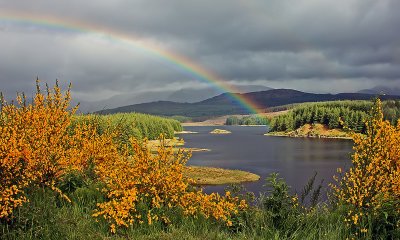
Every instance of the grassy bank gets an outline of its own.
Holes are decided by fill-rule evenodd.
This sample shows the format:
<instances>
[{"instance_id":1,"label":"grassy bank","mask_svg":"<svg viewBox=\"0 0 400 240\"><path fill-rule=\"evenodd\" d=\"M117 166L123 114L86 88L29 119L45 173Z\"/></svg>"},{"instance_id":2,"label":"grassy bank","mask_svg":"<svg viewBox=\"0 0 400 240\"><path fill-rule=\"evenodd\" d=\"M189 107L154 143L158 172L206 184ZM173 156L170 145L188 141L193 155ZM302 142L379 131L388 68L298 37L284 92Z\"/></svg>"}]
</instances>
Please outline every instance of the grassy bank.
<instances>
[{"instance_id":1,"label":"grassy bank","mask_svg":"<svg viewBox=\"0 0 400 240\"><path fill-rule=\"evenodd\" d=\"M89 184L79 188L69 194L73 204L68 203L53 192L45 189L39 189L29 192L30 204L25 205L19 209L11 223L1 223L0 228L1 239L102 239L106 238L119 239L256 239L344 239L349 231L342 222L341 211L336 209L333 213L330 209L322 206L313 210L304 211L289 204L286 197L280 199L276 196L277 204L282 204L280 211L287 211L280 217L285 217L278 221L275 212L268 203L273 199L263 196L256 199L257 205L237 216L232 227L228 228L223 225L202 217L193 218L184 216L182 212L178 211L171 212L173 218L170 224L157 223L150 225L139 225L120 230L117 234L111 234L103 221L97 221L90 216L96 208L96 203L105 198L96 190L98 186Z\"/></svg>"},{"instance_id":2,"label":"grassy bank","mask_svg":"<svg viewBox=\"0 0 400 240\"><path fill-rule=\"evenodd\" d=\"M9 222L1 221L0 232L1 239L95 239L238 239L329 239L335 240L348 238L361 239L387 239L391 236L396 237L400 236L399 230L393 229L389 232L383 232L367 235L362 235L347 225L344 221L348 209L344 207L331 207L325 204L319 204L314 206L304 207L300 204L300 200L292 200L293 196L289 195L287 191L288 187L283 181L275 176L270 178L267 184L266 191L257 197L250 194L240 196L254 203L250 208L235 216L231 228L201 216L193 217L188 217L178 210L166 213L171 217L171 221L167 224L160 222L156 222L150 225L144 224L121 229L115 234L110 233L108 226L104 221L97 221L91 215L96 208L96 203L104 200L104 196L97 191L98 186L92 183L78 188L68 194L73 204L65 201L52 191L41 189L29 191L28 196L31 202L23 206L15 213L15 217ZM377 217L371 219L371 228L377 228L380 224ZM234 186L231 190L231 194L235 194Z\"/></svg>"},{"instance_id":3,"label":"grassy bank","mask_svg":"<svg viewBox=\"0 0 400 240\"><path fill-rule=\"evenodd\" d=\"M191 178L195 181L196 185L216 185L235 184L244 182L257 181L260 177L257 175L249 172L238 170L233 170L218 168L209 167L193 166L186 166L183 171L184 176ZM157 153L157 150L162 144L167 147L173 147L174 152L177 152L181 150L193 152L198 152L211 151L210 149L192 148L184 148L184 140L176 137L172 139L166 139L163 141L155 140L148 141L147 147L154 153Z\"/></svg>"}]
</instances>

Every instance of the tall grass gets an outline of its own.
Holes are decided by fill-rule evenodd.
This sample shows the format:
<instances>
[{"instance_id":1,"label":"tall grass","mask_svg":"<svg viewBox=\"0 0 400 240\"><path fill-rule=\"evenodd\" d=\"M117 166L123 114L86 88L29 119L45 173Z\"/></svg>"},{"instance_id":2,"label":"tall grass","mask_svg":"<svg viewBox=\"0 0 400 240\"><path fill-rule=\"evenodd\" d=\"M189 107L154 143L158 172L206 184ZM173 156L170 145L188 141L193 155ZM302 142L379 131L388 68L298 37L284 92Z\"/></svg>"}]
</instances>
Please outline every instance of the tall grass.
<instances>
[{"instance_id":1,"label":"tall grass","mask_svg":"<svg viewBox=\"0 0 400 240\"><path fill-rule=\"evenodd\" d=\"M172 224L168 225L158 222L151 225L144 224L122 229L116 234L111 234L107 224L102 221L96 221L91 215L96 208L96 203L103 200L104 196L96 189L100 187L93 182L84 184L68 194L73 204L67 202L54 192L44 188L28 191L29 203L18 209L12 221L7 223L2 222L0 229L1 239L102 239L106 238L119 239L260 239L344 239L349 235L349 230L343 222L344 209L332 209L323 204L314 209L307 209L294 205L288 192L282 191L282 187L286 189L287 185L274 175L269 180L272 188L258 197L251 199L247 197L248 201L254 201L253 206L236 217L231 227L200 216L188 217L178 210L174 210L170 214ZM280 208L276 209L278 202Z\"/></svg>"}]
</instances>

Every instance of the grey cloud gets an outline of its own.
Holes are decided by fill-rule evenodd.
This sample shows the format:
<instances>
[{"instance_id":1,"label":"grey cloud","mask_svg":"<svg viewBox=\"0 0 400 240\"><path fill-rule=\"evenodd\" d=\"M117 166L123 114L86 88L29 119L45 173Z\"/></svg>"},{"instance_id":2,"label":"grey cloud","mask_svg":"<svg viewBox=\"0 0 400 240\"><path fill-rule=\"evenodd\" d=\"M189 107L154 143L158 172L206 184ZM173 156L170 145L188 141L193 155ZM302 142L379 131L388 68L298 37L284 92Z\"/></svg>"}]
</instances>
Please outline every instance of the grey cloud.
<instances>
[{"instance_id":1,"label":"grey cloud","mask_svg":"<svg viewBox=\"0 0 400 240\"><path fill-rule=\"evenodd\" d=\"M238 1L227 0L217 1L160 1L130 0L108 1L103 0L81 1L52 1L48 0L26 1L12 1L0 0L0 11L26 12L76 21L127 34L146 41L150 41L172 52L180 54L229 81L240 83L253 83L262 81L275 87L302 88L303 84L314 87L313 91L344 91L350 88L366 88L361 84L367 82L371 85L398 84L400 77L400 32L397 28L400 24L400 0L363 0L329 1L302 0ZM2 54L0 61L0 88L5 92L29 91L37 75L50 82L57 78L74 83L74 90L78 96L86 100L107 99L115 95L149 92L153 89L168 92L173 88L183 89L184 83L197 87L203 83L189 72L183 70L167 61L124 44L89 34L32 26L28 24L20 25L10 22L0 21L0 50ZM333 83L339 87L332 88Z\"/></svg>"}]
</instances>

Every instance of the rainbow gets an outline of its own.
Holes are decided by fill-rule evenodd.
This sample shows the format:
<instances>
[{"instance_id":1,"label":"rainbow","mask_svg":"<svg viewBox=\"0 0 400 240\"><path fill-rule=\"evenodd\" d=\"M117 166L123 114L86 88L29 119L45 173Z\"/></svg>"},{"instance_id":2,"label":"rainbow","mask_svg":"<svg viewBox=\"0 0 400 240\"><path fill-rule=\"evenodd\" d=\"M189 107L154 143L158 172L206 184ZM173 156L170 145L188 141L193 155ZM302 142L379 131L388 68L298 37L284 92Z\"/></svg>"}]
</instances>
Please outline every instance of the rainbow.
<instances>
[{"instance_id":1,"label":"rainbow","mask_svg":"<svg viewBox=\"0 0 400 240\"><path fill-rule=\"evenodd\" d=\"M189 76L206 83L210 84L214 87L228 93L232 99L253 114L259 113L263 108L258 105L253 101L244 97L243 94L237 94L238 90L227 82L214 73L206 69L192 60L180 54L166 50L150 42L134 36L113 30L109 28L71 19L61 18L63 19L48 15L38 15L30 13L10 11L4 12L0 10L0 22L9 22L16 24L32 26L36 26L52 30L91 34L111 40L120 43L127 44L142 51L148 55L156 59L166 63L170 66Z\"/></svg>"}]
</instances>

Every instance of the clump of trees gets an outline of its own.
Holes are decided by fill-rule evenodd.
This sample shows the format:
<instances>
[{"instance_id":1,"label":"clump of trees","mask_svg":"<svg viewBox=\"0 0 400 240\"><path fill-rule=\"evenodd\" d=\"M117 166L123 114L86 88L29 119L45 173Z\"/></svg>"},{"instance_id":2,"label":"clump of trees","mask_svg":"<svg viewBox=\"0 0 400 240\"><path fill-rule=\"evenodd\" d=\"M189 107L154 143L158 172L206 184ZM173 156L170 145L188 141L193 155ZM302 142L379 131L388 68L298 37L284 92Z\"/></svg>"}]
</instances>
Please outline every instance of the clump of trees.
<instances>
[{"instance_id":1,"label":"clump of trees","mask_svg":"<svg viewBox=\"0 0 400 240\"><path fill-rule=\"evenodd\" d=\"M256 115L252 115L250 116L239 117L237 116L231 116L226 119L226 125L267 125L268 123L268 119L265 117Z\"/></svg>"},{"instance_id":2,"label":"clump of trees","mask_svg":"<svg viewBox=\"0 0 400 240\"><path fill-rule=\"evenodd\" d=\"M301 104L290 111L286 114L278 116L272 119L270 123L270 131L292 131L306 124L320 123L326 125L331 129L338 128L340 129L344 127L356 132L365 133L366 130L365 121L368 115L369 110L374 104L370 101L331 101L333 102L310 103ZM383 103L383 113L386 120L393 124L400 118L400 100L390 100Z\"/></svg>"},{"instance_id":3,"label":"clump of trees","mask_svg":"<svg viewBox=\"0 0 400 240\"><path fill-rule=\"evenodd\" d=\"M87 122L90 118L90 121L95 121L95 123L98 127L98 131L101 135L105 130L110 128L115 129L119 129L121 133L120 137L127 140L131 137L135 137L137 139L142 139L146 138L150 140L154 140L159 138L160 134L167 138L173 138L175 132L181 131L183 130L182 126L179 121L173 119L169 119L157 116L147 114L137 113L117 113L119 114L103 115L87 115L75 116L73 124L79 124L83 122Z\"/></svg>"}]
</instances>

